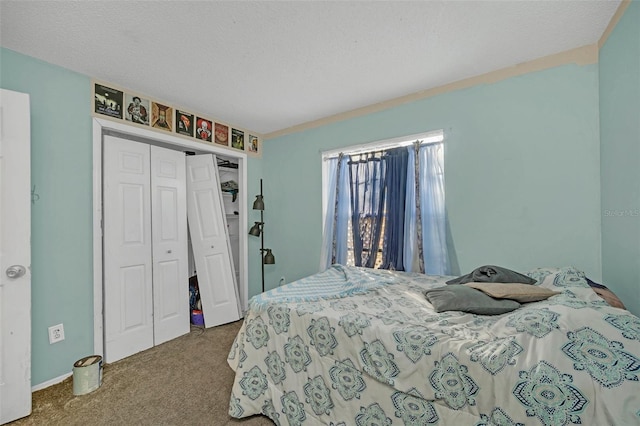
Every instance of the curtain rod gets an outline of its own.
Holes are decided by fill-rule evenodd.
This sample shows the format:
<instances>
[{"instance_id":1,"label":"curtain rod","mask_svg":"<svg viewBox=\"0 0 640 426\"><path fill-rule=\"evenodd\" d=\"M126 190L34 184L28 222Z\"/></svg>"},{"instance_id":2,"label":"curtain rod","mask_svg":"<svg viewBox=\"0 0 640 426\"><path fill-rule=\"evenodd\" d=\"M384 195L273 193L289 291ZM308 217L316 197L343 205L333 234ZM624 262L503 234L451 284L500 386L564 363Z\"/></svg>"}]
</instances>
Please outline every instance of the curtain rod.
<instances>
[{"instance_id":1,"label":"curtain rod","mask_svg":"<svg viewBox=\"0 0 640 426\"><path fill-rule=\"evenodd\" d=\"M384 150L397 147L407 146L419 141L420 145L425 145L439 143L444 140L444 133L442 129L440 130L426 133L411 135L390 139L369 143L351 146L327 151L320 151L323 160L327 160L333 158L337 158L341 153L345 155L353 155L367 152Z\"/></svg>"}]
</instances>

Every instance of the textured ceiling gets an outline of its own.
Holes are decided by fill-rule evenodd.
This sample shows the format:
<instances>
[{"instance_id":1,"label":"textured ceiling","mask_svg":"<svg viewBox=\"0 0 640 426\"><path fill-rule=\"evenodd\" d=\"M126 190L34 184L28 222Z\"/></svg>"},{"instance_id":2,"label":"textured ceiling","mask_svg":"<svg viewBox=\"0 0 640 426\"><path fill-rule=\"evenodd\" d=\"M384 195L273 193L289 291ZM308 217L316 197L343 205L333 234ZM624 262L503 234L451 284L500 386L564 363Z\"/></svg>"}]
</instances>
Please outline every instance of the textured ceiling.
<instances>
[{"instance_id":1,"label":"textured ceiling","mask_svg":"<svg viewBox=\"0 0 640 426\"><path fill-rule=\"evenodd\" d=\"M621 1L336 1L229 1L0 1L0 44L4 47L153 97L264 134L524 62L551 54L597 42Z\"/></svg>"}]
</instances>

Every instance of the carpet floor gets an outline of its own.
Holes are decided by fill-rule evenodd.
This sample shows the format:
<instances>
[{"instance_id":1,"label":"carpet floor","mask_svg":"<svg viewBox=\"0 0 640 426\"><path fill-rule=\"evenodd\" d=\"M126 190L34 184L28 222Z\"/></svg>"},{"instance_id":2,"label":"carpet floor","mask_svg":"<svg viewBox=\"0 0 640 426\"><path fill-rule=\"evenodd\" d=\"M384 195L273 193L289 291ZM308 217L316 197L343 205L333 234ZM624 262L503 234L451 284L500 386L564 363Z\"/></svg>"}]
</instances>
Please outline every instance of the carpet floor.
<instances>
[{"instance_id":1,"label":"carpet floor","mask_svg":"<svg viewBox=\"0 0 640 426\"><path fill-rule=\"evenodd\" d=\"M193 326L190 333L119 361L104 366L102 386L93 392L74 397L72 376L62 382L33 393L32 415L8 424L12 426L35 425L231 425L253 426L274 425L271 420L261 415L239 420L231 418L227 413L234 373L225 360L242 322L242 321L206 329Z\"/></svg>"}]
</instances>

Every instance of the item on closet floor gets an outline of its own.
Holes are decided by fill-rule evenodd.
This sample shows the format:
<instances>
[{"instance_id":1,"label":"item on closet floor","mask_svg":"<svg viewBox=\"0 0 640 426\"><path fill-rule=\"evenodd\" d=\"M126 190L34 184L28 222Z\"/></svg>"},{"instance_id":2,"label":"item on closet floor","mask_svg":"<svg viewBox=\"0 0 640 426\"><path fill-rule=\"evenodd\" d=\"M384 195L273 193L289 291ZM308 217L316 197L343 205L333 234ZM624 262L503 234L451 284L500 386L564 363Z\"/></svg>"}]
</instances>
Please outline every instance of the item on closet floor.
<instances>
[{"instance_id":1,"label":"item on closet floor","mask_svg":"<svg viewBox=\"0 0 640 426\"><path fill-rule=\"evenodd\" d=\"M204 318L203 314L201 310L193 310L191 314L191 321L193 325L200 326L204 326Z\"/></svg>"},{"instance_id":2,"label":"item on closet floor","mask_svg":"<svg viewBox=\"0 0 640 426\"><path fill-rule=\"evenodd\" d=\"M83 395L97 389L101 386L102 374L102 357L98 355L92 355L83 358L75 362L73 368L73 395Z\"/></svg>"},{"instance_id":3,"label":"item on closet floor","mask_svg":"<svg viewBox=\"0 0 640 426\"><path fill-rule=\"evenodd\" d=\"M189 300L190 308L192 311L200 308L200 297L198 283L197 274L189 278Z\"/></svg>"}]
</instances>

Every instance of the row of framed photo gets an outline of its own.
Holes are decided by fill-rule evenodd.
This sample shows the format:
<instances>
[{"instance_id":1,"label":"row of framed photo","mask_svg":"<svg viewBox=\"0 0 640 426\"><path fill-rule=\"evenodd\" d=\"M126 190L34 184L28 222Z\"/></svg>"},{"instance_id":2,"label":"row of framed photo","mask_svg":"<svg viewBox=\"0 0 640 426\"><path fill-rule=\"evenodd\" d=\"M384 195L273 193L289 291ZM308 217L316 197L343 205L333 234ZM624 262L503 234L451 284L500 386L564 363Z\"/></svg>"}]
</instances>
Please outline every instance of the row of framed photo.
<instances>
[{"instance_id":1,"label":"row of framed photo","mask_svg":"<svg viewBox=\"0 0 640 426\"><path fill-rule=\"evenodd\" d=\"M202 142L215 144L255 154L259 152L259 138L246 132L212 120L166 105L98 83L94 83L94 113L169 132L194 138Z\"/></svg>"}]
</instances>

